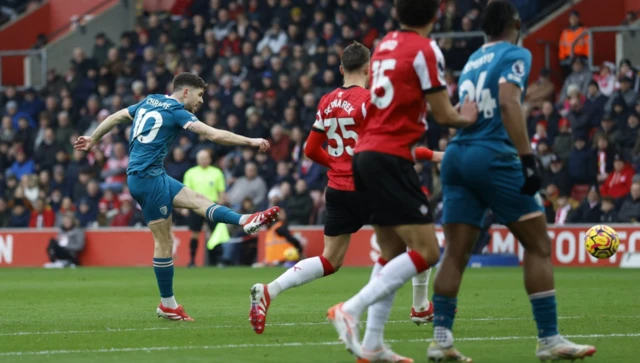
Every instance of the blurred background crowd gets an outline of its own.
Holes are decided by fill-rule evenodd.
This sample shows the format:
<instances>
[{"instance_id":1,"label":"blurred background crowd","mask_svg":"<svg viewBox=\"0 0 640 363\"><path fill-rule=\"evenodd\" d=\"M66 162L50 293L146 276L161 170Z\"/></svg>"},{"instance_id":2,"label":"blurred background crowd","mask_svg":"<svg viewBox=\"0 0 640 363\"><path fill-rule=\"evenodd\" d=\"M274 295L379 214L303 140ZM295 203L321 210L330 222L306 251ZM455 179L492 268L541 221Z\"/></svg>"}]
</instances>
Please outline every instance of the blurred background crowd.
<instances>
[{"instance_id":1,"label":"blurred background crowd","mask_svg":"<svg viewBox=\"0 0 640 363\"><path fill-rule=\"evenodd\" d=\"M312 125L320 97L341 84L339 69L341 49L356 40L373 49L384 34L398 26L390 0L264 0L188 0L172 1L172 8L163 8L162 1L145 1L146 11L135 28L114 40L98 33L92 50L74 49L68 69L50 69L45 89L20 91L8 86L0 96L0 204L0 228L13 227L43 228L62 225L65 216L74 215L81 227L144 225L144 221L125 184L130 125L124 125L106 136L90 153L72 150L73 141L80 135L88 135L112 112L142 100L147 94L171 92L171 80L176 73L193 71L208 82L204 103L196 115L208 125L251 137L269 138L271 149L266 155L214 144L186 131L177 138L166 161L166 172L175 179L198 185L198 171L217 170L215 200L247 213L274 204L284 206L289 224L322 224L326 170L303 156L303 145ZM617 64L606 62L596 74L585 67L584 57L588 50L576 48L573 57L559 49L567 77L561 90L554 87L548 69L531 76L526 98L527 120L530 139L544 169L543 195L549 223L637 222L640 218L640 122L639 79L634 65L625 60ZM434 32L467 32L476 30L484 0L443 1ZM457 102L457 74L469 55L484 43L482 38L442 39L438 40L447 60L446 84L453 103ZM441 214L441 195L438 166L425 162L415 166L435 209ZM423 143L435 150L444 150L455 132L431 121ZM1 18L9 19L33 2L0 0ZM567 21L567 29L559 35L560 43L585 29L575 11ZM185 210L174 209L175 225L189 225L189 216ZM518 2L524 17L531 16L530 2ZM191 169L194 176L184 179Z\"/></svg>"}]
</instances>

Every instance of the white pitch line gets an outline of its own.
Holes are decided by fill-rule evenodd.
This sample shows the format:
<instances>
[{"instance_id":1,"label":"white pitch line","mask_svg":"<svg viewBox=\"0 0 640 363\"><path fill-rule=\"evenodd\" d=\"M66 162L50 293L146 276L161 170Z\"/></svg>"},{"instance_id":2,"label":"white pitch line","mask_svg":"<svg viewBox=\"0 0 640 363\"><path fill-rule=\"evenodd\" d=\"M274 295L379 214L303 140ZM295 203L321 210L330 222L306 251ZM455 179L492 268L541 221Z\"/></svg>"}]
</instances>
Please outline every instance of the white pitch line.
<instances>
[{"instance_id":1,"label":"white pitch line","mask_svg":"<svg viewBox=\"0 0 640 363\"><path fill-rule=\"evenodd\" d=\"M66 331L62 330L54 331L44 331L40 332L34 331L15 332L9 333L0 333L0 336L20 336L43 335L81 334L130 332L141 331L148 331L171 330L182 329L173 326L169 327L158 327L136 328L108 328L97 330L72 330ZM464 318L456 319L456 321L524 321L533 320L533 317L488 317L486 318ZM326 321L322 322L311 322L289 323L275 323L267 324L267 326L279 326L283 327L292 326L306 326L325 325L330 324ZM198 329L222 329L237 328L242 326L236 325L218 325L196 326L192 325L185 329L189 330ZM390 324L407 324L410 320L395 320L387 322ZM607 318L618 318L633 319L640 318L640 316L611 316ZM560 317L557 319L582 319L587 317L575 316L569 316L565 317Z\"/></svg>"},{"instance_id":2,"label":"white pitch line","mask_svg":"<svg viewBox=\"0 0 640 363\"><path fill-rule=\"evenodd\" d=\"M41 355L76 354L105 353L138 352L165 351L190 350L236 349L241 348L266 348L289 347L320 346L324 346L341 345L341 342L333 341L326 341L324 342L298 342L282 343L260 344L239 344L217 345L195 346L143 347L121 348L88 349L84 350L59 350L25 351L1 352L0 356L18 356ZM501 336L496 337L486 337L456 338L456 341L468 341L472 342L483 341L503 341L537 339L533 336ZM640 333L630 333L628 334L599 334L577 335L564 335L568 338L609 338L632 337L640 337ZM430 339L413 339L409 340L388 340L389 343L405 343L426 342Z\"/></svg>"}]
</instances>

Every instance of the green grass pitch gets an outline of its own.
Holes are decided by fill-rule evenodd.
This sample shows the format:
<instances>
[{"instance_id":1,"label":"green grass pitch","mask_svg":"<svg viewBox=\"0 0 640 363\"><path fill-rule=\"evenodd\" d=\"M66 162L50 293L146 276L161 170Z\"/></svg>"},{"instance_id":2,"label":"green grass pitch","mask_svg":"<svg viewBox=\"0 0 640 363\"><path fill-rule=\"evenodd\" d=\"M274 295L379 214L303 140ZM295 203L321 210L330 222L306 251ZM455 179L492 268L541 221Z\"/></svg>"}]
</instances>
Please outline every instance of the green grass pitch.
<instances>
[{"instance_id":1,"label":"green grass pitch","mask_svg":"<svg viewBox=\"0 0 640 363\"><path fill-rule=\"evenodd\" d=\"M2 302L0 313L0 362L313 362L351 362L355 361L337 340L334 330L324 319L328 307L351 296L368 280L369 269L345 268L335 275L283 293L272 303L265 332L261 337L253 332L248 321L249 289L254 282L267 282L276 277L283 269L187 269L177 268L174 286L176 296L196 322L192 323L172 322L156 318L155 309L159 301L153 270L149 268L119 269L80 268L72 270L13 269L0 271L0 294ZM640 269L556 269L556 278L561 332L575 341L594 344L598 350L591 362L624 363L638 362L640 349ZM535 362L535 327L527 298L522 286L521 270L516 268L468 269L463 285L455 327L458 348L477 362ZM432 327L417 327L408 321L411 302L411 288L408 283L398 294L385 335L396 352L413 357L418 362L426 362L425 352Z\"/></svg>"}]
</instances>

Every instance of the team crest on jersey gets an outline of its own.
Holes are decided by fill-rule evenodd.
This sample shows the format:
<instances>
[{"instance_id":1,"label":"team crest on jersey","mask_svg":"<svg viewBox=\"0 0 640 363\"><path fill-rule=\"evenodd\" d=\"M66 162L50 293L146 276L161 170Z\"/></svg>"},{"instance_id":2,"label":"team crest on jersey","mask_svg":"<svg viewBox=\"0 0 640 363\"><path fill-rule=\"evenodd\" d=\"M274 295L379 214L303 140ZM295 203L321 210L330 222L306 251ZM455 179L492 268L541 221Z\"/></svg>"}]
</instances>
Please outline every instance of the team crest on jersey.
<instances>
[{"instance_id":1,"label":"team crest on jersey","mask_svg":"<svg viewBox=\"0 0 640 363\"><path fill-rule=\"evenodd\" d=\"M512 70L515 75L520 77L524 77L525 73L525 65L523 61L521 60L519 60L515 62L512 67Z\"/></svg>"},{"instance_id":2,"label":"team crest on jersey","mask_svg":"<svg viewBox=\"0 0 640 363\"><path fill-rule=\"evenodd\" d=\"M343 96L343 92L342 91L338 93L338 97L341 98Z\"/></svg>"},{"instance_id":3,"label":"team crest on jersey","mask_svg":"<svg viewBox=\"0 0 640 363\"><path fill-rule=\"evenodd\" d=\"M163 206L159 208L159 209L161 213L161 214L166 216L167 215L167 211L168 211L166 206Z\"/></svg>"},{"instance_id":4,"label":"team crest on jersey","mask_svg":"<svg viewBox=\"0 0 640 363\"><path fill-rule=\"evenodd\" d=\"M427 214L429 210L427 206L426 205L421 205L420 210L420 211L423 215L427 215Z\"/></svg>"}]
</instances>

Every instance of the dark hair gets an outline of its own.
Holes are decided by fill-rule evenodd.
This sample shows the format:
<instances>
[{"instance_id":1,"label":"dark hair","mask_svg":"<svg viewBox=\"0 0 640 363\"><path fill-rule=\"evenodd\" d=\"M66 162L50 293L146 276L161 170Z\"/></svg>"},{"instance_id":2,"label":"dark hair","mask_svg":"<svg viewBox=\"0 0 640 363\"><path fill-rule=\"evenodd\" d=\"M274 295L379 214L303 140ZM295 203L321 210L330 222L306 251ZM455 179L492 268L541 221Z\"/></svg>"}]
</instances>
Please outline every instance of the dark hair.
<instances>
[{"instance_id":1,"label":"dark hair","mask_svg":"<svg viewBox=\"0 0 640 363\"><path fill-rule=\"evenodd\" d=\"M359 69L369 62L370 58L370 50L362 44L357 42L353 42L353 43L346 47L343 52L341 63L343 67L345 72L350 72L355 71Z\"/></svg>"},{"instance_id":2,"label":"dark hair","mask_svg":"<svg viewBox=\"0 0 640 363\"><path fill-rule=\"evenodd\" d=\"M421 27L431 23L436 15L439 5L439 0L395 0L395 5L399 22L404 25L412 27Z\"/></svg>"},{"instance_id":3,"label":"dark hair","mask_svg":"<svg viewBox=\"0 0 640 363\"><path fill-rule=\"evenodd\" d=\"M196 75L189 73L185 72L178 75L173 79L173 87L174 91L179 90L186 87L191 87L197 89L207 89L207 83L203 79Z\"/></svg>"},{"instance_id":4,"label":"dark hair","mask_svg":"<svg viewBox=\"0 0 640 363\"><path fill-rule=\"evenodd\" d=\"M490 3L485 10L481 27L485 34L490 37L498 37L504 34L505 31L509 28L515 26L517 20L520 18L516 6L505 0L495 0Z\"/></svg>"}]
</instances>

